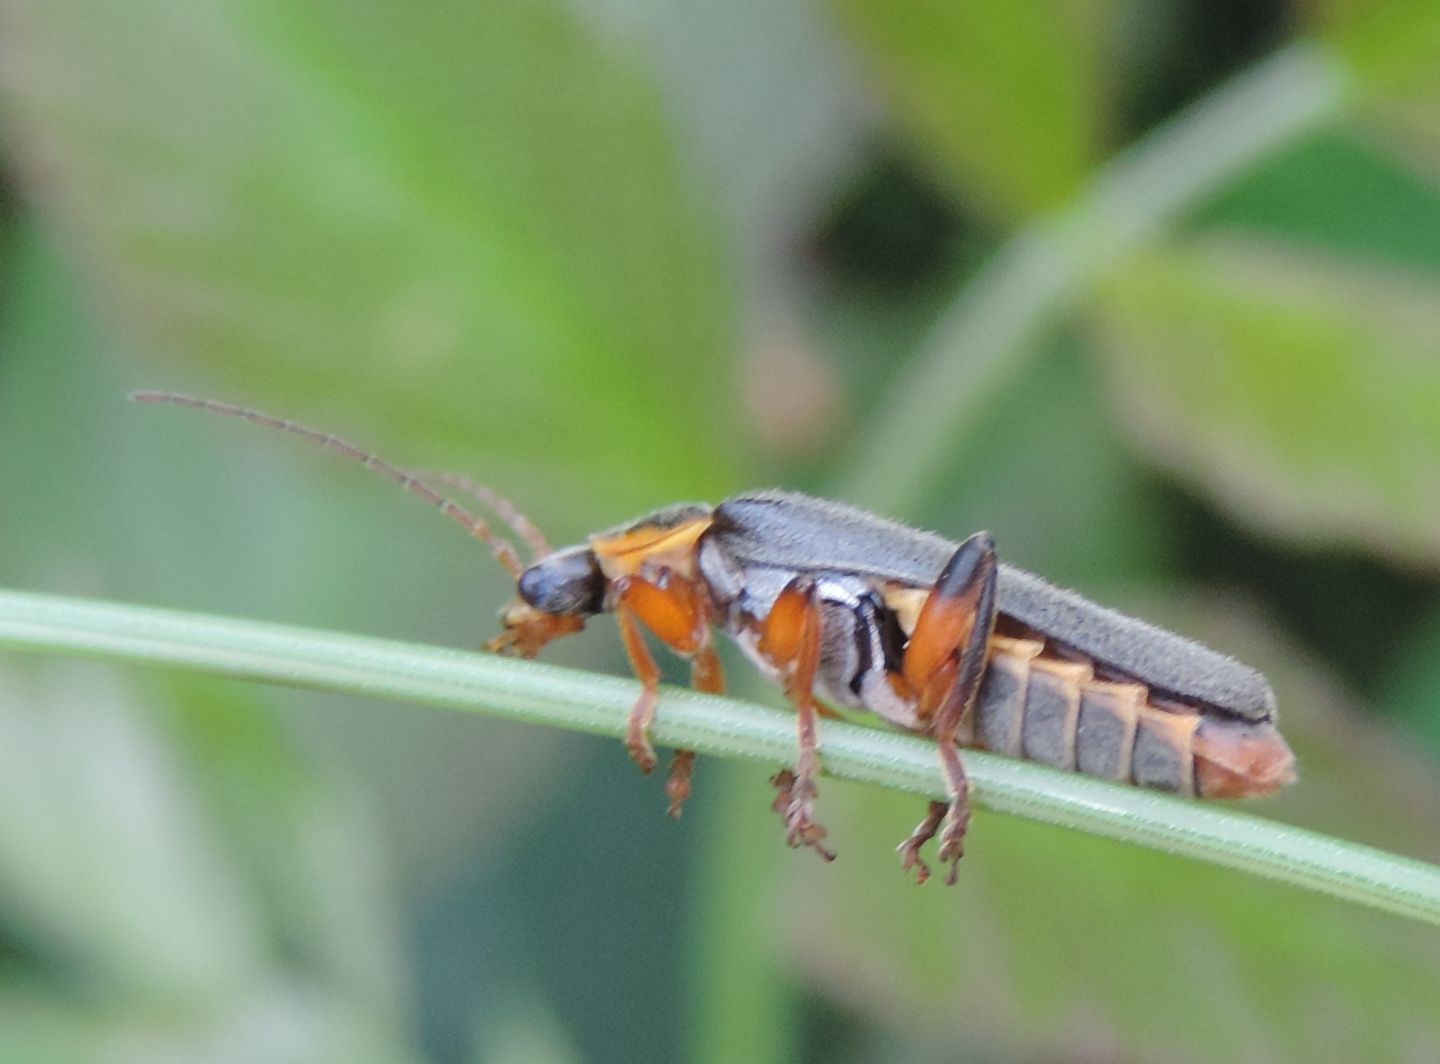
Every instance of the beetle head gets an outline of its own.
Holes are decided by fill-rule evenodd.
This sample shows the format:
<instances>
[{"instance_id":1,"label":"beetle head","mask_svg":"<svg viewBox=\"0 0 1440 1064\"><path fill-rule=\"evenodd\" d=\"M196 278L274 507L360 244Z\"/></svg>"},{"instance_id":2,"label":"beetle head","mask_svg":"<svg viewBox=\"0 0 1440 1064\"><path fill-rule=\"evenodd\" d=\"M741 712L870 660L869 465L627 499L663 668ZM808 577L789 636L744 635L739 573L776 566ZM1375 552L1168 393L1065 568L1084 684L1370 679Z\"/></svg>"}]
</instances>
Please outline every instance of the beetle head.
<instances>
[{"instance_id":1,"label":"beetle head","mask_svg":"<svg viewBox=\"0 0 1440 1064\"><path fill-rule=\"evenodd\" d=\"M552 639L581 630L586 618L601 611L607 583L593 551L585 547L573 547L546 555L524 570L517 580L519 596L502 610L503 633L486 646L488 650L530 658L534 656Z\"/></svg>"},{"instance_id":2,"label":"beetle head","mask_svg":"<svg viewBox=\"0 0 1440 1064\"><path fill-rule=\"evenodd\" d=\"M579 546L554 552L532 564L518 577L518 590L522 602L542 613L569 616L588 616L601 611L607 582L594 552L587 547Z\"/></svg>"}]
</instances>

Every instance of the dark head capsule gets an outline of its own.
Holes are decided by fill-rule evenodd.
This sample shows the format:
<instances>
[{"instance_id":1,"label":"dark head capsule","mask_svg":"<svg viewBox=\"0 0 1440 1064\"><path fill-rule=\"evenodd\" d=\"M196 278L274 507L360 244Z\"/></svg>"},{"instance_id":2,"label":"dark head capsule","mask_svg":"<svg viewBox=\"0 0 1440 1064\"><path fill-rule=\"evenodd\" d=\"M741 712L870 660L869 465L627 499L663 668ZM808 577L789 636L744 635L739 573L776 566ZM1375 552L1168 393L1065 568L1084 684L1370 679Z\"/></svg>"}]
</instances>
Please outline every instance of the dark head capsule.
<instances>
[{"instance_id":1,"label":"dark head capsule","mask_svg":"<svg viewBox=\"0 0 1440 1064\"><path fill-rule=\"evenodd\" d=\"M602 611L607 582L593 551L585 547L574 547L556 552L538 561L523 572L518 581L518 591L524 601L542 613L566 615L588 615Z\"/></svg>"}]
</instances>

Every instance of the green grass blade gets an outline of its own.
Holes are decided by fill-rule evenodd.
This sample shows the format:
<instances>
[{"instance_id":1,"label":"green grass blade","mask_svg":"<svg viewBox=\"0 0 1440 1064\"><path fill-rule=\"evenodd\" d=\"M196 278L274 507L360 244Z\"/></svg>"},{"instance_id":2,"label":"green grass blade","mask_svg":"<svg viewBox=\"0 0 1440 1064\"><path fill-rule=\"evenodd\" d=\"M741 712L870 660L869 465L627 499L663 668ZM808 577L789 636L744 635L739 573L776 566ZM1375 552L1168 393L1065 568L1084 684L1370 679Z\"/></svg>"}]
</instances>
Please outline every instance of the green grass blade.
<instances>
[{"instance_id":1,"label":"green grass blade","mask_svg":"<svg viewBox=\"0 0 1440 1064\"><path fill-rule=\"evenodd\" d=\"M630 680L470 652L120 604L0 590L0 647L31 652L70 654L421 703L620 737L639 688ZM1055 771L1019 761L972 752L966 757L978 806L1237 869L1440 926L1440 867L1243 814ZM710 754L785 764L794 756L793 720L783 713L728 699L666 689L654 729L657 742ZM832 775L930 796L943 795L943 782L932 746L921 739L828 721L824 730L825 768Z\"/></svg>"}]
</instances>

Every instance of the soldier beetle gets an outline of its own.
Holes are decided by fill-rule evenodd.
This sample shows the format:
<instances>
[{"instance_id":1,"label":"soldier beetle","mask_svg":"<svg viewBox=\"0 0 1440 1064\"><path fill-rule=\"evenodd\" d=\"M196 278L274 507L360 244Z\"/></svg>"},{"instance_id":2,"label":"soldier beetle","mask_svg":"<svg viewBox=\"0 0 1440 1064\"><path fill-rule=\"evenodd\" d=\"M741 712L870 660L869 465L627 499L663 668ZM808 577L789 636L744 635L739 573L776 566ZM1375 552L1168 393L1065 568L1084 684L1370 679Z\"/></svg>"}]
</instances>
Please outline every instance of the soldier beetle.
<instances>
[{"instance_id":1,"label":"soldier beetle","mask_svg":"<svg viewBox=\"0 0 1440 1064\"><path fill-rule=\"evenodd\" d=\"M819 720L837 706L873 714L897 728L934 738L948 791L899 848L903 866L922 882L931 874L921 848L934 837L953 884L969 818L969 786L960 749L977 748L1125 783L1203 799L1265 795L1295 780L1294 756L1277 730L1274 695L1261 673L1195 642L1108 608L997 560L993 539L982 531L958 543L844 505L792 492L767 491L738 495L719 504L671 505L556 551L512 504L484 486L453 475L410 473L338 437L243 407L172 393L135 392L136 402L180 404L290 432L359 462L438 508L486 544L517 584L517 598L502 610L503 630L486 649L529 658L601 613L613 613L642 692L629 717L626 745L631 758L648 774L658 762L649 737L661 678L645 632L690 662L694 688L719 694L725 682L711 633L725 631L763 672L781 684L797 716L798 758L774 778L787 843L834 859L814 812L821 751ZM529 563L485 522L436 490L432 481L472 495L498 515L531 550ZM677 816L690 792L695 753L677 750L667 780L670 813Z\"/></svg>"}]
</instances>

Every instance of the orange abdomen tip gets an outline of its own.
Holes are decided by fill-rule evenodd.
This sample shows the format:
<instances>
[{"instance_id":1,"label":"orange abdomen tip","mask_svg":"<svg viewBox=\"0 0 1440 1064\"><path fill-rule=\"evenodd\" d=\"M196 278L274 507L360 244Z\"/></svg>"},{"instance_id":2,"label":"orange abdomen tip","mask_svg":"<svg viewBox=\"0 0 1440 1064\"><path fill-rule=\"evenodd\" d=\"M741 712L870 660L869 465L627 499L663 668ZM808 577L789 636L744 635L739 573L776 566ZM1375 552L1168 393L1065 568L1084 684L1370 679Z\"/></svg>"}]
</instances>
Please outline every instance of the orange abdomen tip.
<instances>
[{"instance_id":1,"label":"orange abdomen tip","mask_svg":"<svg viewBox=\"0 0 1440 1064\"><path fill-rule=\"evenodd\" d=\"M1194 737L1195 786L1197 795L1202 798L1258 797L1269 794L1295 781L1297 777L1294 754L1273 723L1252 723L1208 717L1203 720Z\"/></svg>"}]
</instances>

